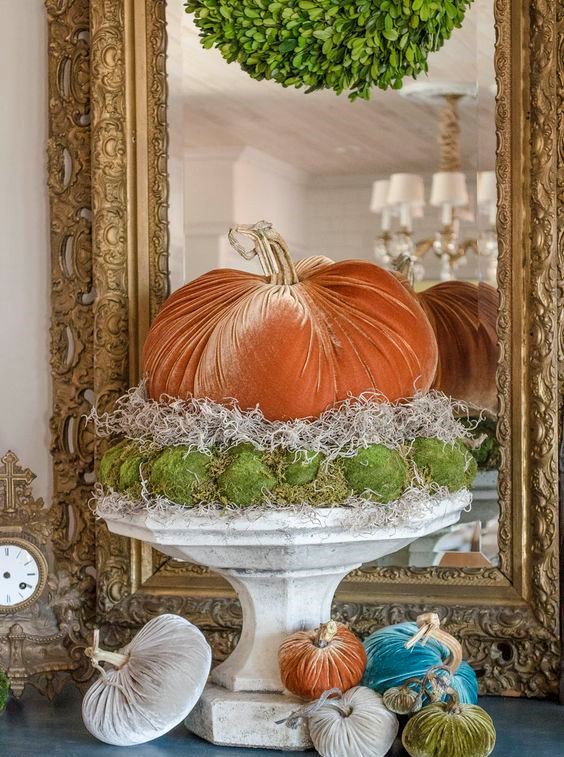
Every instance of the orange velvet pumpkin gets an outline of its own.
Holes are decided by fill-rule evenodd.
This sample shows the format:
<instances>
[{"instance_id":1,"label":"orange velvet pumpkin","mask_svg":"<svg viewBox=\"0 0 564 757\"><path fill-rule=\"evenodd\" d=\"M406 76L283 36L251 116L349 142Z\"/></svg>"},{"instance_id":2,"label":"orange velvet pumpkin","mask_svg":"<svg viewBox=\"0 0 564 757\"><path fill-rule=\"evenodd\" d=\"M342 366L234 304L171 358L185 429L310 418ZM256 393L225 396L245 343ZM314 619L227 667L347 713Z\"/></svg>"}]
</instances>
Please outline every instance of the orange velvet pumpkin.
<instances>
[{"instance_id":1,"label":"orange velvet pumpkin","mask_svg":"<svg viewBox=\"0 0 564 757\"><path fill-rule=\"evenodd\" d=\"M429 320L413 295L388 272L367 261L352 260L336 263L324 257L312 257L294 264L282 237L265 221L252 226L240 226L230 232L230 242L246 260L258 255L265 276L229 269L212 270L176 291L166 302L150 329L144 348L144 367L149 395L156 400L165 394L175 397L207 397L220 403L235 398L244 410L259 405L265 416L271 420L315 416L336 402L374 388L392 401L411 396L416 390L427 391L432 381L437 365L437 345ZM236 233L251 239L253 246L249 251L237 240Z\"/></svg>"},{"instance_id":2,"label":"orange velvet pumpkin","mask_svg":"<svg viewBox=\"0 0 564 757\"><path fill-rule=\"evenodd\" d=\"M280 673L283 684L291 693L306 699L317 699L327 690L337 688L344 692L357 685L361 680L366 667L367 659L364 647L360 641L344 624L331 621L312 631L299 631L286 638L279 648L278 656Z\"/></svg>"},{"instance_id":3,"label":"orange velvet pumpkin","mask_svg":"<svg viewBox=\"0 0 564 757\"><path fill-rule=\"evenodd\" d=\"M497 411L496 372L498 356L496 324L498 305L498 291L484 281L477 284L461 281L450 281L433 286L419 294L419 300L426 312L436 334L439 353L438 365L433 387L452 397L493 412Z\"/></svg>"}]
</instances>

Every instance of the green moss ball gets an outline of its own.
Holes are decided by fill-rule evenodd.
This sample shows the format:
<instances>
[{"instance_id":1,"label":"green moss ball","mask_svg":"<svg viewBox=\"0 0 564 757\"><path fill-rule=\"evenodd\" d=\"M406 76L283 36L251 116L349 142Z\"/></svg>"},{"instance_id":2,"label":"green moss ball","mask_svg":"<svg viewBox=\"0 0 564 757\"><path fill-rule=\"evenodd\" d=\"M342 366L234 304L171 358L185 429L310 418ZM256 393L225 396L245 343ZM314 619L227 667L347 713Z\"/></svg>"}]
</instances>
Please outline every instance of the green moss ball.
<instances>
[{"instance_id":1,"label":"green moss ball","mask_svg":"<svg viewBox=\"0 0 564 757\"><path fill-rule=\"evenodd\" d=\"M195 486L200 483L208 480L209 476L208 470L211 460L210 456L185 446L165 448L154 460L151 465L148 481L149 489L155 494L159 494L178 504L185 505L192 505L194 501L193 494Z\"/></svg>"},{"instance_id":2,"label":"green moss ball","mask_svg":"<svg viewBox=\"0 0 564 757\"><path fill-rule=\"evenodd\" d=\"M133 448L124 454L119 470L118 489L121 492L129 491L136 496L140 495L141 485L141 481L140 468L147 460L149 456L141 454L137 448Z\"/></svg>"},{"instance_id":3,"label":"green moss ball","mask_svg":"<svg viewBox=\"0 0 564 757\"><path fill-rule=\"evenodd\" d=\"M132 445L128 440L123 440L108 449L101 459L98 471L98 481L103 485L110 488L117 489L119 484L120 467L124 457Z\"/></svg>"},{"instance_id":4,"label":"green moss ball","mask_svg":"<svg viewBox=\"0 0 564 757\"><path fill-rule=\"evenodd\" d=\"M0 671L0 713L5 709L8 699L9 693L9 682L5 674Z\"/></svg>"},{"instance_id":5,"label":"green moss ball","mask_svg":"<svg viewBox=\"0 0 564 757\"><path fill-rule=\"evenodd\" d=\"M320 464L323 458L322 453L315 453L305 450L298 451L286 451L281 467L281 477L284 482L291 486L303 486L314 481L318 474Z\"/></svg>"},{"instance_id":6,"label":"green moss ball","mask_svg":"<svg viewBox=\"0 0 564 757\"><path fill-rule=\"evenodd\" d=\"M219 494L224 501L241 506L247 506L261 503L264 498L264 492L272 490L277 483L269 468L264 464L258 451L250 451L246 449L241 449L229 456L231 461L218 478L217 483Z\"/></svg>"},{"instance_id":7,"label":"green moss ball","mask_svg":"<svg viewBox=\"0 0 564 757\"><path fill-rule=\"evenodd\" d=\"M356 494L361 494L368 490L372 492L370 499L383 504L399 498L408 484L409 474L407 465L399 453L382 445L376 444L360 450L353 457L340 459L347 482Z\"/></svg>"},{"instance_id":8,"label":"green moss ball","mask_svg":"<svg viewBox=\"0 0 564 757\"><path fill-rule=\"evenodd\" d=\"M452 444L443 442L436 438L417 438L413 443L411 450L411 458L416 466L428 482L446 487L451 493L471 485L477 471L477 463L460 439Z\"/></svg>"},{"instance_id":9,"label":"green moss ball","mask_svg":"<svg viewBox=\"0 0 564 757\"><path fill-rule=\"evenodd\" d=\"M247 452L255 454L260 457L263 454L262 451L249 442L242 442L230 448L226 452L228 457L233 458L243 452Z\"/></svg>"}]
</instances>

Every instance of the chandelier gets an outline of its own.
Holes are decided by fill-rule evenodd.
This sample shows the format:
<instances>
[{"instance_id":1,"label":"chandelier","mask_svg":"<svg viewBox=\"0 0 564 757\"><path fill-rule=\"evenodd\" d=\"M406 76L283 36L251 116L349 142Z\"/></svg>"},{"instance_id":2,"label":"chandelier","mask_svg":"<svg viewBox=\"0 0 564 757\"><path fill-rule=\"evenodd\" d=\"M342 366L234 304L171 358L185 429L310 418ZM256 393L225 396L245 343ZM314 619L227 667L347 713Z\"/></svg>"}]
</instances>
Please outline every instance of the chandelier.
<instances>
[{"instance_id":1,"label":"chandelier","mask_svg":"<svg viewBox=\"0 0 564 757\"><path fill-rule=\"evenodd\" d=\"M440 98L442 105L439 120L439 170L433 174L429 203L437 211L439 227L433 238L414 240L413 223L424 216L425 203L424 179L421 175L406 173L394 173L387 179L374 181L370 209L380 216L380 232L375 241L374 254L379 263L402 273L412 284L425 278L425 257L432 253L440 259L440 280L445 281L455 279L459 266L472 254L486 261L486 278L495 284L497 272L497 237L496 228L497 194L495 171L477 172L476 206L479 214L484 216L483 230L473 238L461 238L461 221L474 221L474 214L471 208L466 175L461 169L460 144L460 119L458 107L461 97L476 97L476 88L467 85L418 83L406 89L405 95L429 98Z\"/></svg>"}]
</instances>

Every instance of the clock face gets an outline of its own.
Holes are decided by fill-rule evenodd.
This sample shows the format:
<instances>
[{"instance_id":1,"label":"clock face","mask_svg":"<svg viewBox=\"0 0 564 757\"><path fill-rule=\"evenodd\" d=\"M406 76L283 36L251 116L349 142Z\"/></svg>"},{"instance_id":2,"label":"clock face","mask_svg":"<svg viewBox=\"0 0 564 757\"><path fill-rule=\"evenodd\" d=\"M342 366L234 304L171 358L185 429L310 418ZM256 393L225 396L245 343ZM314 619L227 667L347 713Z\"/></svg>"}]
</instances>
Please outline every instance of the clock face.
<instances>
[{"instance_id":1,"label":"clock face","mask_svg":"<svg viewBox=\"0 0 564 757\"><path fill-rule=\"evenodd\" d=\"M7 613L22 609L32 603L42 591L45 585L47 569L45 558L35 545L23 539L1 538L0 543L0 612Z\"/></svg>"}]
</instances>

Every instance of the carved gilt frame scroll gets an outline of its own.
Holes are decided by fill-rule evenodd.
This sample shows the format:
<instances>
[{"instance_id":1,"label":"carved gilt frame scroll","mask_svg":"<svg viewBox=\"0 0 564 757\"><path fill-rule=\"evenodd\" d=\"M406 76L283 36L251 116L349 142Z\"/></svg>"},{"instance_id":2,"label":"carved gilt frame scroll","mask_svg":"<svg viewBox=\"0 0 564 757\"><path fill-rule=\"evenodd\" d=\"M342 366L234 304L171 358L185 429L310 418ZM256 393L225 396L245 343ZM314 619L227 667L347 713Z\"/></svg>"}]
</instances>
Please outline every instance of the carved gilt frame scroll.
<instances>
[{"instance_id":1,"label":"carved gilt frame scroll","mask_svg":"<svg viewBox=\"0 0 564 757\"><path fill-rule=\"evenodd\" d=\"M499 280L501 303L498 327L500 346L498 381L500 408L498 433L502 448L500 496L500 568L470 569L438 568L375 568L357 570L341 585L335 611L362 634L433 608L443 617L447 628L462 640L465 652L478 672L482 693L539 696L556 695L559 675L558 444L560 429L559 405L563 332L557 317L564 271L562 220L564 212L564 143L559 125L564 111L564 9L549 0L495 0L497 97ZM96 290L94 337L95 389L99 406L106 408L139 377L140 346L151 318L167 291L167 230L166 33L164 0L90 0L92 44L92 193L94 217L94 275ZM134 541L111 536L103 525L97 525L98 610L108 643L120 644L149 616L167 610L187 615L208 634L218 658L223 657L237 638L240 622L239 605L225 583L202 568L169 562Z\"/></svg>"},{"instance_id":2,"label":"carved gilt frame scroll","mask_svg":"<svg viewBox=\"0 0 564 757\"><path fill-rule=\"evenodd\" d=\"M95 563L94 519L87 506L94 478L94 439L84 420L93 400L93 309L91 233L89 0L45 0L45 17L48 45L48 115L47 172L50 215L51 326L50 331L51 393L50 446L53 468L52 498L44 509L42 500L34 500L30 486L18 489L19 505L40 533L41 542L49 555L49 570L45 592L47 604L54 617L56 631L41 618L38 604L30 608L25 630L15 617L7 635L2 635L0 654L3 666L11 672L14 693L19 695L28 682L51 699L72 679L81 687L87 685L93 671L83 653L95 615ZM16 513L14 517L18 525L26 521ZM35 623L38 630L30 632Z\"/></svg>"}]
</instances>

